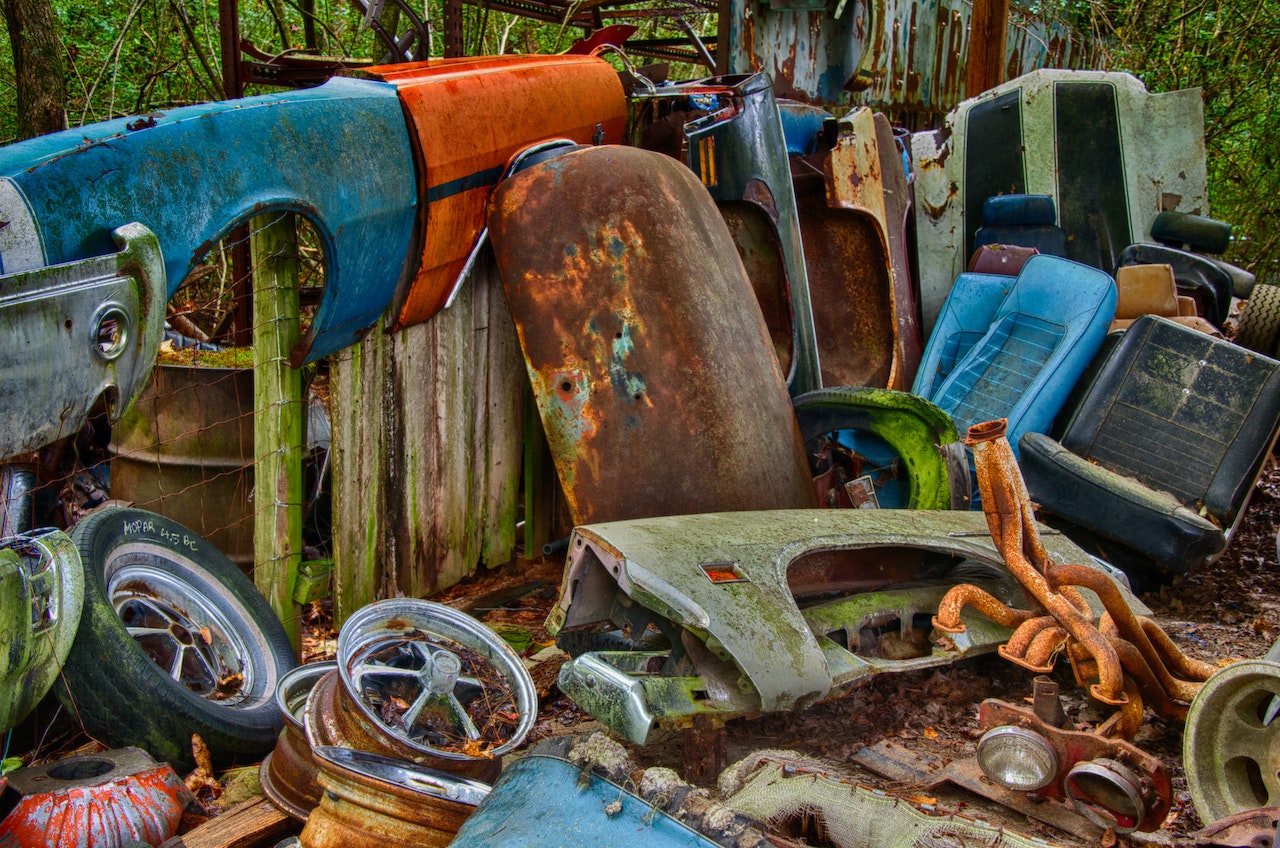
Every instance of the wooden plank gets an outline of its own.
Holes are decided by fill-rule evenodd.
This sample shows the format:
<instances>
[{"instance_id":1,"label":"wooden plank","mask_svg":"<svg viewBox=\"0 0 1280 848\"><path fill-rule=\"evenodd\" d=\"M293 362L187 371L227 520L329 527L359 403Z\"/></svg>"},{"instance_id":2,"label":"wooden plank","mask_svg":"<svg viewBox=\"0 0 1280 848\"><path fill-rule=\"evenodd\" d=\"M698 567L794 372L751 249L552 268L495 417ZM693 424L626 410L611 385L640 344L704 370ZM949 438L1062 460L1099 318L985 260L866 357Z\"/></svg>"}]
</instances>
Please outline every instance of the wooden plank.
<instances>
[{"instance_id":1,"label":"wooden plank","mask_svg":"<svg viewBox=\"0 0 1280 848\"><path fill-rule=\"evenodd\" d=\"M331 446L333 545L334 558L333 587L335 626L357 609L384 594L378 591L384 582L384 565L391 556L384 531L385 494L390 485L387 451L389 436L385 375L390 366L392 342L380 320L363 341L331 357Z\"/></svg>"},{"instance_id":2,"label":"wooden plank","mask_svg":"<svg viewBox=\"0 0 1280 848\"><path fill-rule=\"evenodd\" d=\"M263 797L259 796L241 803L182 835L173 837L161 843L160 848L266 848L274 845L282 839L300 832L304 824L282 812Z\"/></svg>"},{"instance_id":3,"label":"wooden plank","mask_svg":"<svg viewBox=\"0 0 1280 848\"><path fill-rule=\"evenodd\" d=\"M973 0L966 72L966 96L974 97L1004 81L1009 0Z\"/></svg>"},{"instance_id":4,"label":"wooden plank","mask_svg":"<svg viewBox=\"0 0 1280 848\"><path fill-rule=\"evenodd\" d=\"M254 423L254 516L254 580L284 624L296 653L300 636L300 608L292 598L302 547L304 409L301 372L290 366L290 353L300 338L297 246L295 220L292 213L273 213L253 219L251 245L255 268L253 277Z\"/></svg>"},{"instance_id":5,"label":"wooden plank","mask_svg":"<svg viewBox=\"0 0 1280 848\"><path fill-rule=\"evenodd\" d=\"M507 562L514 551L525 377L524 364L497 274L489 261L480 261L450 308L427 322L386 337L379 327L359 344L332 359L335 591L335 618L339 623L355 609L380 597L399 595L423 597L462 580L480 564L491 566Z\"/></svg>"}]
</instances>

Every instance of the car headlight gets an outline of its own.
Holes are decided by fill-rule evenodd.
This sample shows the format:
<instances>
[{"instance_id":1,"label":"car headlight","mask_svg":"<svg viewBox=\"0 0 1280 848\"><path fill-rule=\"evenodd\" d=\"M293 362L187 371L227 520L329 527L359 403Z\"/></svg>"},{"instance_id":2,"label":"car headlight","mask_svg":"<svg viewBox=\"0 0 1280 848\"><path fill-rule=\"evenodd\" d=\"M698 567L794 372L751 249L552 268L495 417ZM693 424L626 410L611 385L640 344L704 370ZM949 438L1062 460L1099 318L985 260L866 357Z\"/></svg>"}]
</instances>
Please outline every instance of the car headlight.
<instances>
[{"instance_id":1,"label":"car headlight","mask_svg":"<svg viewBox=\"0 0 1280 848\"><path fill-rule=\"evenodd\" d=\"M1052 746L1041 734L1018 726L1005 725L988 730L978 743L977 757L980 768L989 779L1009 789L1019 791L1032 791L1042 788L1054 780L1058 769L1058 758Z\"/></svg>"}]
</instances>

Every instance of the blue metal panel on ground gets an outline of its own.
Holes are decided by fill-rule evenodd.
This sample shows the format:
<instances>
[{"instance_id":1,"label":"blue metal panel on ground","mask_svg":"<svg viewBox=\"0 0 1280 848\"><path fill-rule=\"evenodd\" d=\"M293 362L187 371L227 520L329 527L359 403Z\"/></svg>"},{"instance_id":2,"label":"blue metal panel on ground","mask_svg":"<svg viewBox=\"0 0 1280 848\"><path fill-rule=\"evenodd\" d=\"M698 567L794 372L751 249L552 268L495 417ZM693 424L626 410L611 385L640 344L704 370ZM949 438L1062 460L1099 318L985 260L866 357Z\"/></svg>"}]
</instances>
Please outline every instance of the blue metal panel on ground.
<instances>
[{"instance_id":1,"label":"blue metal panel on ground","mask_svg":"<svg viewBox=\"0 0 1280 848\"><path fill-rule=\"evenodd\" d=\"M989 329L929 398L954 418L957 429L964 433L972 424L997 418L1008 418L1009 442L1016 445L1024 432L1047 432L1072 389L1098 350L1115 314L1117 295L1114 280L1104 272L1058 257L1037 254L1029 259L994 316Z\"/></svg>"},{"instance_id":2,"label":"blue metal panel on ground","mask_svg":"<svg viewBox=\"0 0 1280 848\"><path fill-rule=\"evenodd\" d=\"M24 141L0 150L0 217L17 225L0 232L0 258L7 273L109 253L115 249L110 232L125 222L138 221L156 233L165 257L170 297L203 252L249 218L274 211L296 211L313 222L326 257L326 291L305 344L308 362L351 344L385 309L404 270L417 209L413 159L402 107L394 87L384 83L340 78L311 89L189 107L131 119L119 119Z\"/></svg>"},{"instance_id":3,"label":"blue metal panel on ground","mask_svg":"<svg viewBox=\"0 0 1280 848\"><path fill-rule=\"evenodd\" d=\"M694 848L717 848L716 844L640 798L613 783L559 758L530 754L507 766L491 792L464 824L451 844L454 848L492 846L507 848L542 848L555 845L559 848L632 848L640 844L649 848L674 848L679 845ZM621 809L606 809L617 803Z\"/></svg>"}]
</instances>

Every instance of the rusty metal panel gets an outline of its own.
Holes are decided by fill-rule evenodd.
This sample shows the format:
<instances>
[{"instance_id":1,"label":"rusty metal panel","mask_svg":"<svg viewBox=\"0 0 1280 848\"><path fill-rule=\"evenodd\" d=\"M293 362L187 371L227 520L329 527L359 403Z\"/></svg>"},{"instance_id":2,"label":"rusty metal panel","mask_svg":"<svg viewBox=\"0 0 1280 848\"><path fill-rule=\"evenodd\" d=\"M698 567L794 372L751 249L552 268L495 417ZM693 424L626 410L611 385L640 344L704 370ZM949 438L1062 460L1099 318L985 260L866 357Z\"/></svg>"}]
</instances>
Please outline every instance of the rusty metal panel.
<instances>
[{"instance_id":1,"label":"rusty metal panel","mask_svg":"<svg viewBox=\"0 0 1280 848\"><path fill-rule=\"evenodd\" d=\"M714 198L730 230L760 304L791 393L794 397L822 386L801 232L788 162L782 152L786 146L785 132L771 84L763 75L707 78L632 95L639 114L631 131L640 146L683 158Z\"/></svg>"},{"instance_id":2,"label":"rusty metal panel","mask_svg":"<svg viewBox=\"0 0 1280 848\"><path fill-rule=\"evenodd\" d=\"M585 148L535 165L499 185L489 217L490 233L547 437L574 523L690 512L812 506L815 499L795 416L756 300L729 232L711 197L687 168L659 153L624 147Z\"/></svg>"},{"instance_id":3,"label":"rusty metal panel","mask_svg":"<svg viewBox=\"0 0 1280 848\"><path fill-rule=\"evenodd\" d=\"M782 9L766 0L732 0L729 21L721 25L730 45L730 72L739 73L762 71L772 77L777 95L822 104L858 104L942 113L975 92L967 92L965 75L973 4L960 0L830 0L811 10ZM1049 23L1014 5L1006 39L1006 74L1012 77L1040 67L1083 67L1089 59L1088 39L1058 23Z\"/></svg>"},{"instance_id":4,"label":"rusty metal panel","mask_svg":"<svg viewBox=\"0 0 1280 848\"><path fill-rule=\"evenodd\" d=\"M430 319L445 305L481 231L490 191L513 156L533 144L562 137L583 144L620 142L625 125L626 101L616 71L603 60L593 56L500 56L441 60L374 67L369 74L396 87L410 124L417 159L420 207L425 215L420 238L421 259L414 277L402 281L392 305L393 331Z\"/></svg>"},{"instance_id":5,"label":"rusty metal panel","mask_svg":"<svg viewBox=\"0 0 1280 848\"><path fill-rule=\"evenodd\" d=\"M1053 198L1064 230L1080 215L1062 217L1065 197L1068 208L1092 204L1096 193L1123 194L1118 214L1128 218L1128 238L1150 242L1150 228L1159 212L1169 210L1208 214L1202 102L1198 88L1150 95L1139 79L1127 74L1095 71L1039 70L1008 82L960 104L947 117L944 128L911 136L912 159L916 169L917 241L919 248L919 286L925 331L930 331L952 283L969 261L968 248L984 199L998 193L1046 194ZM1078 179L1064 185L1063 150L1096 144L1099 131L1092 127L1061 128L1058 120L1059 102L1076 86L1110 89L1114 96L1114 126L1107 129L1119 135L1119 161L1100 162L1096 174L1119 171L1122 176L1096 188ZM1082 226L1066 233L1069 240L1088 241L1118 253L1124 226L1099 227ZM997 173L971 184L968 175L997 149L1006 149L1008 176L1003 186ZM996 108L1007 115L1008 132L1016 139L992 138L989 121L981 132L974 130L975 114L986 114Z\"/></svg>"},{"instance_id":6,"label":"rusty metal panel","mask_svg":"<svg viewBox=\"0 0 1280 848\"><path fill-rule=\"evenodd\" d=\"M912 384L922 350L915 298L906 251L904 224L909 201L907 177L886 117L862 107L840 120L834 146L825 154L806 157L796 182L810 286L823 386L870 386L906 389Z\"/></svg>"}]
</instances>

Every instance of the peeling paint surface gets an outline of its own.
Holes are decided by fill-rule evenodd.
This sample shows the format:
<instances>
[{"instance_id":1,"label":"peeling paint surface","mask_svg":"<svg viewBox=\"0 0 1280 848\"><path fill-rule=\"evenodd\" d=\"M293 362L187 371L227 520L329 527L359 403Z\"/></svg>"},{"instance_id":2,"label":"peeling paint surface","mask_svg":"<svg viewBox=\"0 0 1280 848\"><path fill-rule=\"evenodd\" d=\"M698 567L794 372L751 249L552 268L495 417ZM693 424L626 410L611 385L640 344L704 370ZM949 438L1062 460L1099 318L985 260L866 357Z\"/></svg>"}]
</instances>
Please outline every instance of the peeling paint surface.
<instances>
[{"instance_id":1,"label":"peeling paint surface","mask_svg":"<svg viewBox=\"0 0 1280 848\"><path fill-rule=\"evenodd\" d=\"M380 66L366 72L394 86L404 104L419 158L418 192L423 214L420 256L410 257L410 273L398 287L393 305L393 331L427 320L445 305L483 228L490 193L513 156L531 145L551 139L566 139L582 144L620 142L625 124L626 100L616 72L602 59L592 56L530 56L472 57Z\"/></svg>"},{"instance_id":2,"label":"peeling paint surface","mask_svg":"<svg viewBox=\"0 0 1280 848\"><path fill-rule=\"evenodd\" d=\"M729 33L731 73L764 72L772 78L778 96L827 105L862 105L941 114L975 92L966 92L965 69L973 4L959 0L833 0L811 10L784 9L769 0L732 0ZM1089 59L1086 38L1060 25L1047 23L1014 4L1006 41L1006 76L1010 78L1040 67L1078 68L1087 66Z\"/></svg>"},{"instance_id":3,"label":"peeling paint surface","mask_svg":"<svg viewBox=\"0 0 1280 848\"><path fill-rule=\"evenodd\" d=\"M404 267L417 211L413 156L402 107L394 87L380 82L335 78L321 87L180 108L139 121L122 118L23 141L0 149L0 171L23 195L39 246L29 243L21 252L28 258L40 251L43 264L59 264L112 252L112 230L130 222L142 222L156 234L164 257L169 296L175 291L204 253L239 225L264 212L297 212L313 223L326 257L326 287L310 333L303 343L310 362L352 343L386 309ZM10 243L1 257L6 271L30 270L13 265Z\"/></svg>"}]
</instances>

